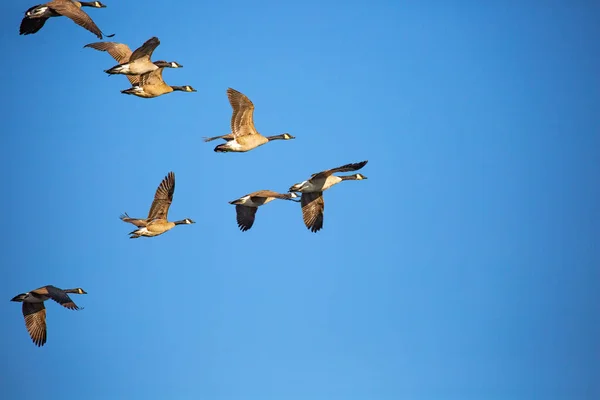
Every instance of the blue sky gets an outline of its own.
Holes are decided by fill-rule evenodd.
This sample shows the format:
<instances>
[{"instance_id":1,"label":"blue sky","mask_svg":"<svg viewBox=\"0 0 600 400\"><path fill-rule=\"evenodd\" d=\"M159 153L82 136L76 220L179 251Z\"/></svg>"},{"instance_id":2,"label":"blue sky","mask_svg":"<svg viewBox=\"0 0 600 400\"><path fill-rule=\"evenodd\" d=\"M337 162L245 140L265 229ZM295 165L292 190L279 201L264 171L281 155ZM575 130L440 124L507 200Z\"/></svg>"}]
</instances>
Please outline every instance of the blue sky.
<instances>
[{"instance_id":1,"label":"blue sky","mask_svg":"<svg viewBox=\"0 0 600 400\"><path fill-rule=\"evenodd\" d=\"M0 202L5 210L0 291L2 398L45 397L160 399L600 399L600 251L598 247L600 190L600 50L600 7L589 2L506 2L485 5L472 2L314 1L143 2L148 7L106 0L107 8L88 10L100 29L134 48L154 35L162 40L153 58L178 61L184 68L163 73L169 85L192 85L198 93L175 93L148 100L118 93L130 86L124 76L107 77L102 71L116 64L107 54L82 47L97 38L64 18L52 19L36 35L18 36L23 11L35 4L21 0L8 3L0 16L4 57L4 116L0 147L5 191ZM314 235L303 226L299 204L277 200L260 209L251 231L239 232L230 200L259 189L284 190L320 170L369 159L362 171L369 180L340 184L325 193L325 229ZM246 154L217 154L201 137L228 133L231 111L225 92L228 86L243 92L254 102L256 129L267 135L290 132L297 140L271 143ZM85 310L72 312L48 301L48 343L41 349L33 345L26 331L19 304L8 302L14 295L48 284L84 288L89 294L73 298ZM123 212L144 218L159 181L172 169L178 181L169 218L197 220L157 238L129 240L130 226L117 218Z\"/></svg>"}]
</instances>

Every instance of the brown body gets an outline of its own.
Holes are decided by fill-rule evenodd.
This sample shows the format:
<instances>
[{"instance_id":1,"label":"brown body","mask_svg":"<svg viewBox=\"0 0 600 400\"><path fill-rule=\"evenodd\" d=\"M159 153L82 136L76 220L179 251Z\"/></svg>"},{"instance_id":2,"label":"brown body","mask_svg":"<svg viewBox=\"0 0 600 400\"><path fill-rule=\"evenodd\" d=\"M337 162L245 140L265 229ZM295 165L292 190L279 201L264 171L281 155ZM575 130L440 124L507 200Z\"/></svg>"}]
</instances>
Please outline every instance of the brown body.
<instances>
[{"instance_id":1,"label":"brown body","mask_svg":"<svg viewBox=\"0 0 600 400\"><path fill-rule=\"evenodd\" d=\"M139 83L126 90L121 91L121 93L133 95L144 98L153 98L176 91L193 92L197 91L188 85L184 86L171 86L165 83L162 77L163 68L159 68L154 71L143 75L141 75Z\"/></svg>"}]
</instances>

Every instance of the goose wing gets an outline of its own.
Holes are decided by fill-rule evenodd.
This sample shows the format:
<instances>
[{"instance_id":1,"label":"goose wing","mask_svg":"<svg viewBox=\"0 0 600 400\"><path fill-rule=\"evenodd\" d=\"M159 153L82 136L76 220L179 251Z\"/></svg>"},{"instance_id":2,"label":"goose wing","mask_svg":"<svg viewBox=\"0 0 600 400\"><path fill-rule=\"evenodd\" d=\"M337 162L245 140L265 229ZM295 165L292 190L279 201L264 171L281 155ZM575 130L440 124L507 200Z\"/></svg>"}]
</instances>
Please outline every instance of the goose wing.
<instances>
[{"instance_id":1,"label":"goose wing","mask_svg":"<svg viewBox=\"0 0 600 400\"><path fill-rule=\"evenodd\" d=\"M311 192L309 193L303 193L301 197L301 203L303 218L306 227L313 232L319 231L323 227L324 209L324 200L322 196L322 192Z\"/></svg>"},{"instance_id":2,"label":"goose wing","mask_svg":"<svg viewBox=\"0 0 600 400\"><path fill-rule=\"evenodd\" d=\"M228 87L227 91L227 95L233 111L231 121L231 131L235 139L236 138L242 136L257 134L257 132L254 125L253 118L254 105L247 96L236 90Z\"/></svg>"},{"instance_id":3,"label":"goose wing","mask_svg":"<svg viewBox=\"0 0 600 400\"><path fill-rule=\"evenodd\" d=\"M139 83L142 86L149 85L153 85L164 84L163 78L162 77L162 73L164 68L159 68L151 72L141 75Z\"/></svg>"},{"instance_id":4,"label":"goose wing","mask_svg":"<svg viewBox=\"0 0 600 400\"><path fill-rule=\"evenodd\" d=\"M73 1L55 0L48 3L46 5L59 14L69 18L82 27L96 35L99 39L103 38L101 31L88 14L79 7Z\"/></svg>"},{"instance_id":5,"label":"goose wing","mask_svg":"<svg viewBox=\"0 0 600 400\"><path fill-rule=\"evenodd\" d=\"M169 172L167 176L162 180L156 191L155 196L150 209L147 220L150 221L157 219L162 219L167 220L168 211L172 201L175 188L175 176L173 172Z\"/></svg>"},{"instance_id":6,"label":"goose wing","mask_svg":"<svg viewBox=\"0 0 600 400\"><path fill-rule=\"evenodd\" d=\"M238 226L241 231L245 231L249 230L252 226L255 220L255 215L258 209L257 207L250 207L242 205L236 205L236 218Z\"/></svg>"},{"instance_id":7,"label":"goose wing","mask_svg":"<svg viewBox=\"0 0 600 400\"><path fill-rule=\"evenodd\" d=\"M150 58L153 52L160 43L159 39L156 37L152 37L146 41L143 45L138 48L132 53L130 57L130 62L140 58L145 57Z\"/></svg>"},{"instance_id":8,"label":"goose wing","mask_svg":"<svg viewBox=\"0 0 600 400\"><path fill-rule=\"evenodd\" d=\"M368 160L366 160L361 162L348 164L335 168L324 171L317 173L311 175L311 178L317 177L320 178L328 177L334 173L341 172L346 172L359 170L367 164Z\"/></svg>"},{"instance_id":9,"label":"goose wing","mask_svg":"<svg viewBox=\"0 0 600 400\"><path fill-rule=\"evenodd\" d=\"M46 325L46 310L43 302L35 303L23 302L22 307L26 327L31 338L37 346L42 346L45 344L47 336Z\"/></svg>"}]
</instances>

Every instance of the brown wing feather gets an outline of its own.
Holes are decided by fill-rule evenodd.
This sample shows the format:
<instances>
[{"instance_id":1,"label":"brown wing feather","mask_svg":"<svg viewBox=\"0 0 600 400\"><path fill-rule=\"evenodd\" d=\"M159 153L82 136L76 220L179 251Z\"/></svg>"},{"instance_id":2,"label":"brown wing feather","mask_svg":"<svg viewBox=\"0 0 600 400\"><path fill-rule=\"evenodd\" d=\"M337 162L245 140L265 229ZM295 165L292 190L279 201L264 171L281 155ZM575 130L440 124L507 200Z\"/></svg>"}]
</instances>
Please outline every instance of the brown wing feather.
<instances>
[{"instance_id":1,"label":"brown wing feather","mask_svg":"<svg viewBox=\"0 0 600 400\"><path fill-rule=\"evenodd\" d=\"M159 68L151 72L141 75L140 80L140 85L142 86L147 85L151 85L164 84L163 78L162 77L162 73L164 68Z\"/></svg>"},{"instance_id":2,"label":"brown wing feather","mask_svg":"<svg viewBox=\"0 0 600 400\"><path fill-rule=\"evenodd\" d=\"M319 177L326 177L338 172L346 172L359 170L367 164L368 160L366 160L361 162L348 164L338 167L317 173L313 174L310 178Z\"/></svg>"},{"instance_id":3,"label":"brown wing feather","mask_svg":"<svg viewBox=\"0 0 600 400\"><path fill-rule=\"evenodd\" d=\"M306 227L313 232L319 231L323 227L324 209L324 200L322 196L322 192L312 192L310 193L303 193L301 199L301 203L303 218Z\"/></svg>"},{"instance_id":4,"label":"brown wing feather","mask_svg":"<svg viewBox=\"0 0 600 400\"><path fill-rule=\"evenodd\" d=\"M130 57L130 62L140 58L145 57L150 58L153 52L160 43L159 39L157 37L153 37L149 39L132 53Z\"/></svg>"},{"instance_id":5,"label":"brown wing feather","mask_svg":"<svg viewBox=\"0 0 600 400\"><path fill-rule=\"evenodd\" d=\"M155 219L167 219L168 211L172 201L175 188L175 176L173 172L169 172L167 176L161 182L156 191L155 196L148 215L148 221Z\"/></svg>"},{"instance_id":6,"label":"brown wing feather","mask_svg":"<svg viewBox=\"0 0 600 400\"><path fill-rule=\"evenodd\" d=\"M102 39L102 32L87 13L77 6L71 1L64 1L56 0L46 3L48 7L60 14L71 19L77 24L96 35L100 39Z\"/></svg>"},{"instance_id":7,"label":"brown wing feather","mask_svg":"<svg viewBox=\"0 0 600 400\"><path fill-rule=\"evenodd\" d=\"M89 47L95 49L99 51L104 51L111 55L119 64L123 64L129 62L132 52L128 45L122 43L110 42L96 42L85 45L84 48Z\"/></svg>"},{"instance_id":8,"label":"brown wing feather","mask_svg":"<svg viewBox=\"0 0 600 400\"><path fill-rule=\"evenodd\" d=\"M130 49L126 44L113 42L96 42L85 45L84 48L87 47L102 51L108 52L119 64L124 64L128 62L132 53ZM135 75L125 75L132 85L136 85L139 81L139 77Z\"/></svg>"},{"instance_id":9,"label":"brown wing feather","mask_svg":"<svg viewBox=\"0 0 600 400\"><path fill-rule=\"evenodd\" d=\"M203 138L205 142L213 141L214 140L219 139L223 139L227 141L233 140L234 138L233 134L229 133L229 134L219 136L211 137L205 137Z\"/></svg>"},{"instance_id":10,"label":"brown wing feather","mask_svg":"<svg viewBox=\"0 0 600 400\"><path fill-rule=\"evenodd\" d=\"M236 217L238 226L241 231L247 231L252 227L255 220L255 215L258 209L257 207L249 207L241 205L236 205Z\"/></svg>"},{"instance_id":11,"label":"brown wing feather","mask_svg":"<svg viewBox=\"0 0 600 400\"><path fill-rule=\"evenodd\" d=\"M22 309L25 321L26 327L33 342L38 346L42 346L45 344L47 336L46 323L46 312L44 303L31 303L23 302Z\"/></svg>"},{"instance_id":12,"label":"brown wing feather","mask_svg":"<svg viewBox=\"0 0 600 400\"><path fill-rule=\"evenodd\" d=\"M228 87L227 91L227 95L233 111L231 121L231 132L235 138L242 136L257 134L253 121L253 116L254 106L247 96L236 90Z\"/></svg>"},{"instance_id":13,"label":"brown wing feather","mask_svg":"<svg viewBox=\"0 0 600 400\"><path fill-rule=\"evenodd\" d=\"M129 217L127 213L120 215L120 219L124 222L130 223L138 227L146 227L147 225L147 221L143 219L137 219Z\"/></svg>"}]
</instances>

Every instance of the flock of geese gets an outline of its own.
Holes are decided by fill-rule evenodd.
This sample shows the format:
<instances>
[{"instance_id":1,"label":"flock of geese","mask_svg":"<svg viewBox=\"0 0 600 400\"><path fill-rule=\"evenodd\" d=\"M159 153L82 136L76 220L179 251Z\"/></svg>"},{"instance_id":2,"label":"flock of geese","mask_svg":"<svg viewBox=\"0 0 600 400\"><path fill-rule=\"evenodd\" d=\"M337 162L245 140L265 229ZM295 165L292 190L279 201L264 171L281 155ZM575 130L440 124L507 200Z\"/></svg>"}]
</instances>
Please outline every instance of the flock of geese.
<instances>
[{"instance_id":1,"label":"flock of geese","mask_svg":"<svg viewBox=\"0 0 600 400\"><path fill-rule=\"evenodd\" d=\"M311 232L317 232L323 228L324 207L323 192L342 181L367 179L360 173L342 176L333 175L337 173L358 171L367 164L367 160L353 163L312 174L308 179L291 186L286 194L268 190L261 190L247 194L228 203L235 205L237 225L242 232L247 231L253 226L258 208L276 199L300 202L304 224ZM124 74L133 86L120 92L144 98L152 98L176 91L196 92L191 86L172 86L165 83L161 75L164 68L182 68L181 64L174 61L151 61L152 54L161 41L156 37L152 37L132 52L126 44L111 42L96 42L83 46L109 53L118 64L106 70L107 74ZM225 141L214 148L214 152L247 152L274 140L288 140L296 138L288 133L272 136L263 136L256 130L253 120L254 105L247 96L229 87L226 93L233 111L230 124L231 132L225 135L205 138L205 142L221 139ZM35 345L44 346L47 337L45 301L51 299L68 309L80 310L68 294L87 294L82 288L62 289L48 285L14 297L11 301L21 302L26 327ZM173 221L167 220L175 189L175 173L169 172L159 185L146 218L132 218L126 213L120 216L121 221L135 225L136 229L129 233L130 238L151 237L159 236L178 225L195 223L189 218ZM81 7L106 8L100 1L82 2L71 0L53 0L44 4L34 6L27 10L20 26L20 34L25 35L37 33L49 18L65 16L102 39L104 34Z\"/></svg>"}]
</instances>

